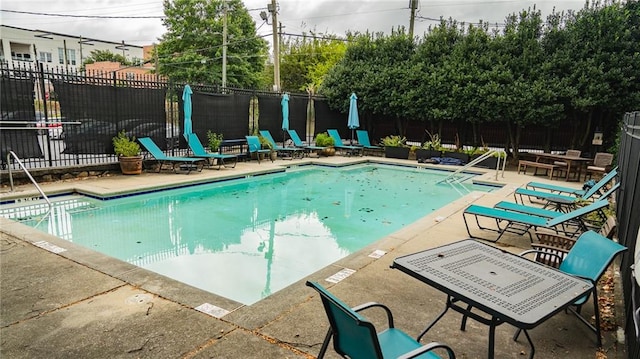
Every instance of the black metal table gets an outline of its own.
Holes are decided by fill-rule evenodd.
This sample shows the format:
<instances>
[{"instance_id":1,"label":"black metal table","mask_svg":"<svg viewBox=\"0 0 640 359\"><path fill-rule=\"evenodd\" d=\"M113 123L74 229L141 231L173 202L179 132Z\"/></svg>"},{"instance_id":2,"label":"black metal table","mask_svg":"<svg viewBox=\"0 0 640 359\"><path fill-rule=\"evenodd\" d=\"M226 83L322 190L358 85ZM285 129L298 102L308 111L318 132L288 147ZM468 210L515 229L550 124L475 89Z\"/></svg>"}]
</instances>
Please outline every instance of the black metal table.
<instances>
[{"instance_id":1,"label":"black metal table","mask_svg":"<svg viewBox=\"0 0 640 359\"><path fill-rule=\"evenodd\" d=\"M530 359L534 356L535 348L526 330L533 328L570 305L591 290L592 286L590 282L568 275L555 269L472 239L467 239L439 247L396 258L391 267L399 270L447 294L446 307L427 328L418 336L418 341L442 318L449 308L463 314L461 330L465 330L467 317L489 326L489 339L488 358L494 358L495 328L504 323L508 323L524 331L531 348ZM473 307L487 315L472 312Z\"/></svg>"},{"instance_id":2,"label":"black metal table","mask_svg":"<svg viewBox=\"0 0 640 359\"><path fill-rule=\"evenodd\" d=\"M241 139L228 139L222 141L219 147L219 154L223 154L223 148L231 149L231 152L238 155L238 157L245 158L249 158L248 154L249 152L246 137ZM237 147L240 150L234 151L232 150ZM245 146L247 146L246 152L245 150Z\"/></svg>"}]
</instances>

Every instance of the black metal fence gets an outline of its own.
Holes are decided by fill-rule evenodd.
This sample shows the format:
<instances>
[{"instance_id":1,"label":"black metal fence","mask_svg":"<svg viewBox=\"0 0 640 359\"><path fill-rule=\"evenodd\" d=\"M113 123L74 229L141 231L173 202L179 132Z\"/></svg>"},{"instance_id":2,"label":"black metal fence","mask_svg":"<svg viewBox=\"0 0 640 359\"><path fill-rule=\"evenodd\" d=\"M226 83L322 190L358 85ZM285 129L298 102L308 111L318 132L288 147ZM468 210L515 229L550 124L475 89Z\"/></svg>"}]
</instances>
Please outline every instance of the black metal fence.
<instances>
[{"instance_id":1,"label":"black metal fence","mask_svg":"<svg viewBox=\"0 0 640 359\"><path fill-rule=\"evenodd\" d=\"M150 137L164 150L173 155L183 155L187 147L182 135L184 122L182 94L185 84L169 82L154 75L139 75L117 72L73 72L60 67L51 68L29 64L10 69L6 63L0 63L0 165L3 169L12 164L7 162L6 151L13 150L29 168L42 168L73 167L116 162L111 140L121 130L134 137ZM284 137L282 129L281 94L242 89L223 89L217 86L196 84L192 86L192 129L205 144L207 131L220 133L227 139L237 139L253 133L259 128L271 132L276 141L282 141ZM504 123L471 124L440 123L436 129L432 123L405 120L407 139L418 142L428 140L426 131L441 133L443 143L452 144L458 139L464 144L484 143L492 147L503 147L510 141ZM337 128L343 138L350 138L351 134L346 125L347 115L332 110L324 98L316 97L312 100L305 94L290 94L289 107L289 126L309 142L315 134L330 128ZM541 127L521 129L521 148L556 150L562 151L570 147L576 132L567 124L561 124L552 130ZM395 126L398 119L362 115L360 127L369 130L372 141L397 133Z\"/></svg>"},{"instance_id":2,"label":"black metal fence","mask_svg":"<svg viewBox=\"0 0 640 359\"><path fill-rule=\"evenodd\" d=\"M8 165L15 166L10 160L7 164L7 153L11 150L21 158L28 168L49 168L114 163L117 159L113 152L112 139L121 130L134 137L150 137L164 150L173 155L185 153L187 145L183 138L184 114L182 96L185 84L171 83L152 75L132 75L122 76L114 72L89 73L69 71L63 68L51 68L27 66L9 68L6 63L0 63L0 118L0 163L3 169ZM192 85L192 129L205 144L208 131L224 134L224 139L237 139L256 132L258 128L270 130L276 140L283 141L281 94L239 89L223 89L216 86ZM315 132L307 133L307 107L310 99L304 94L290 94L289 106L290 128L296 129L301 137L311 138L313 134L327 129L345 127L346 117L329 109L323 99L315 99Z\"/></svg>"},{"instance_id":3,"label":"black metal fence","mask_svg":"<svg viewBox=\"0 0 640 359\"><path fill-rule=\"evenodd\" d=\"M640 112L632 112L625 115L622 127L622 132L618 160L620 172L620 189L617 198L616 210L618 222L618 236L619 242L627 247L628 251L623 257L620 270L623 286L626 324L625 329L626 340L628 351L628 358L640 358L640 244L639 230L640 226L640 181Z\"/></svg>"}]
</instances>

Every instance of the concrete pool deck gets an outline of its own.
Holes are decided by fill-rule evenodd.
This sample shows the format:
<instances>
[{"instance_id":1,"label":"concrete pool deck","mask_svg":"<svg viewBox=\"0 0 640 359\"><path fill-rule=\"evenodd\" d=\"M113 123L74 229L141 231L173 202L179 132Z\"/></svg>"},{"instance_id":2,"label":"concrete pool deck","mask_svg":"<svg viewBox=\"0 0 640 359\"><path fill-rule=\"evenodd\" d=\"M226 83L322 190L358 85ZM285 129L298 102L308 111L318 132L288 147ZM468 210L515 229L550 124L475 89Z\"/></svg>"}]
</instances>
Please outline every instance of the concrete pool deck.
<instances>
[{"instance_id":1,"label":"concrete pool deck","mask_svg":"<svg viewBox=\"0 0 640 359\"><path fill-rule=\"evenodd\" d=\"M374 300L387 305L393 310L396 326L415 336L443 309L446 295L389 267L395 257L467 238L461 212L470 203L492 205L501 200L513 200L514 189L531 180L546 181L541 178L508 171L496 181L506 186L490 193L474 192L423 218L418 221L252 305L247 306L186 285L9 220L0 217L0 315L0 356L12 358L314 358L318 353L327 328L327 321L319 299L314 291L303 284L307 280L318 281L351 306ZM65 182L48 183L40 185L48 194L78 191L100 195L208 181L216 178L242 176L259 171L268 171L309 161L338 164L370 160L385 162L384 157L336 157L286 161L239 163L235 169L207 170L187 175L168 173L145 173L140 176L116 176ZM594 334L571 314L559 313L530 332L538 358L625 358L624 346L616 342L615 331L604 332L604 355L598 356ZM450 310L426 336L423 342L438 341L451 345L458 358L487 358L488 328L472 320L468 321L466 331L459 331L461 316ZM530 349L525 340L513 341L514 327L503 325L496 329L496 358L527 358ZM496 245L515 253L530 248L528 236L506 236ZM32 185L23 185L10 194L5 187L0 194L0 200L38 196ZM356 272L334 285L325 279L346 268ZM495 181L495 170L479 177L488 182ZM386 251L381 258L368 257L375 250ZM588 317L593 309L590 302L582 310ZM216 308L230 312L218 319ZM338 358L330 348L327 358Z\"/></svg>"}]
</instances>

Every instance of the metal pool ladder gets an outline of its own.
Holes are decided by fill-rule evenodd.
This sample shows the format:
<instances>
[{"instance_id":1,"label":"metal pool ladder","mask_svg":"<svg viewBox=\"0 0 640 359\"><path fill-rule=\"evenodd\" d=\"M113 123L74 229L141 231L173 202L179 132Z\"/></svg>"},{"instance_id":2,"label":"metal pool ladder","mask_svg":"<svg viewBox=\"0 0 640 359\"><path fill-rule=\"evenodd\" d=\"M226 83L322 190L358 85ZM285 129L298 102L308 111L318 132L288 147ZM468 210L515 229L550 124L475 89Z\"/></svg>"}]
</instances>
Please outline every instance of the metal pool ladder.
<instances>
[{"instance_id":1,"label":"metal pool ladder","mask_svg":"<svg viewBox=\"0 0 640 359\"><path fill-rule=\"evenodd\" d=\"M7 155L8 172L11 190L11 193L15 191L10 162L12 156L18 164L25 172L28 177L34 185L44 199L47 203L50 211L52 207L52 204L46 195L27 169L17 155L13 151L9 151Z\"/></svg>"},{"instance_id":2,"label":"metal pool ladder","mask_svg":"<svg viewBox=\"0 0 640 359\"><path fill-rule=\"evenodd\" d=\"M502 150L489 150L489 151L460 168L443 179L437 183L453 183L451 182L459 183L467 179L469 177L463 176L456 177L471 167L476 165L482 161L492 156L496 153L500 153L497 158L496 173L495 179L498 180L498 174L500 171L500 167L502 170L502 175L504 178L504 173L506 162L506 153ZM502 165L500 164L502 159Z\"/></svg>"}]
</instances>

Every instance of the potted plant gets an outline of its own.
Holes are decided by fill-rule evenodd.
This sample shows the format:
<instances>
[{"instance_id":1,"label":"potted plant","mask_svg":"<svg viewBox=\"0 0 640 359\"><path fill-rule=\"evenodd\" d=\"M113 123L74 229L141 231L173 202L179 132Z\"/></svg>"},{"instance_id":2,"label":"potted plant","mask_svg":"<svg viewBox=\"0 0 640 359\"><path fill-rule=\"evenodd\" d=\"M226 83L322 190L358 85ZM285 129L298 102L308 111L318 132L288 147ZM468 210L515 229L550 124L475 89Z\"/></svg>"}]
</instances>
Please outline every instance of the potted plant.
<instances>
[{"instance_id":1,"label":"potted plant","mask_svg":"<svg viewBox=\"0 0 640 359\"><path fill-rule=\"evenodd\" d=\"M223 140L223 135L208 130L207 135L209 150L211 152L217 152Z\"/></svg>"},{"instance_id":2,"label":"potted plant","mask_svg":"<svg viewBox=\"0 0 640 359\"><path fill-rule=\"evenodd\" d=\"M397 135L390 135L381 139L381 142L385 149L385 157L389 158L408 159L409 157L410 148L405 145L406 139L405 137Z\"/></svg>"},{"instance_id":3,"label":"potted plant","mask_svg":"<svg viewBox=\"0 0 640 359\"><path fill-rule=\"evenodd\" d=\"M335 155L335 150L334 146L335 142L334 139L325 132L316 134L315 142L316 146L325 148L321 152L322 155L327 156L331 156Z\"/></svg>"},{"instance_id":4,"label":"potted plant","mask_svg":"<svg viewBox=\"0 0 640 359\"><path fill-rule=\"evenodd\" d=\"M258 135L259 140L261 144L262 149L269 149L270 151L270 160L273 161L277 159L277 153L274 149L271 143L264 137L260 135Z\"/></svg>"},{"instance_id":5,"label":"potted plant","mask_svg":"<svg viewBox=\"0 0 640 359\"><path fill-rule=\"evenodd\" d=\"M115 154L118 156L121 170L123 174L129 175L130 174L142 174L142 157L140 154L140 147L135 138L127 136L124 130L121 130L112 140Z\"/></svg>"},{"instance_id":6,"label":"potted plant","mask_svg":"<svg viewBox=\"0 0 640 359\"><path fill-rule=\"evenodd\" d=\"M429 159L435 157L441 157L442 153L442 149L441 140L438 134L432 134L428 131L426 131L430 138L430 140L426 141L422 146L422 147L416 150L416 157L419 162L424 162Z\"/></svg>"}]
</instances>

